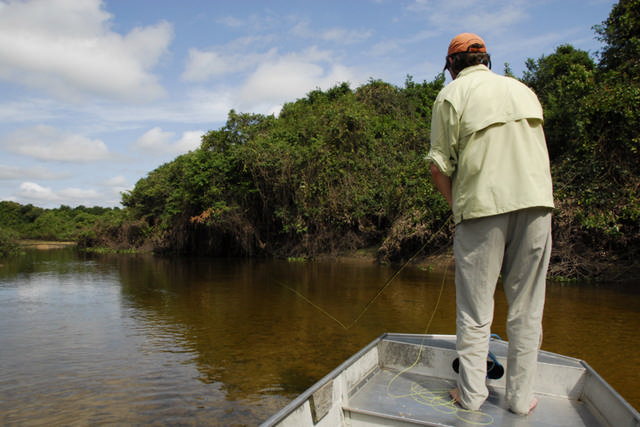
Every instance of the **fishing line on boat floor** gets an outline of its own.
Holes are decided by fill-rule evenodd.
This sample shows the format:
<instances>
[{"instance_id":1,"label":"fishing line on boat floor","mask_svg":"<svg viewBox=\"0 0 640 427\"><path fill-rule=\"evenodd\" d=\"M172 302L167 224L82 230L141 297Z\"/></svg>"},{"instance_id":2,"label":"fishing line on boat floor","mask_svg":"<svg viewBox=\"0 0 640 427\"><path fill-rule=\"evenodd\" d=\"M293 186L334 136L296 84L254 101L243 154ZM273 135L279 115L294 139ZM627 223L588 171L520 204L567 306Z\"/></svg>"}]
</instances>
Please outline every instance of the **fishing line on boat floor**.
<instances>
[{"instance_id":1,"label":"fishing line on boat floor","mask_svg":"<svg viewBox=\"0 0 640 427\"><path fill-rule=\"evenodd\" d=\"M481 411L468 410L456 405L454 400L449 395L448 384L442 384L442 388L428 388L423 386L417 382L412 382L408 394L393 396L395 398L411 398L417 403L421 405L430 407L432 410L437 412L446 416L454 416L459 420L465 423L464 425L482 426L491 425L496 421L493 416Z\"/></svg>"},{"instance_id":2,"label":"fishing line on boat floor","mask_svg":"<svg viewBox=\"0 0 640 427\"><path fill-rule=\"evenodd\" d=\"M446 283L446 274L450 264L450 260L446 266L444 271L439 294L430 318L426 326L416 359L411 365L400 371L390 379L387 385L387 396L394 399L405 398L411 398L418 403L429 407L438 412L448 415L453 415L458 419L470 425L481 426L489 425L493 424L494 420L492 416L481 411L468 410L457 406L455 401L449 394L451 387L449 383L439 389L429 389L414 381L411 384L409 393L397 395L391 392L392 383L419 363L424 346L425 339L440 303Z\"/></svg>"},{"instance_id":3,"label":"fishing line on boat floor","mask_svg":"<svg viewBox=\"0 0 640 427\"><path fill-rule=\"evenodd\" d=\"M407 265L415 259L433 240L444 228L454 216L450 215L443 223L440 227L422 247L417 251L394 273L365 305L352 322L346 325L328 312L295 289L280 281L275 281L279 284L294 293L323 314L341 326L345 330L349 330L356 324L369 308L404 269ZM428 326L429 326L438 307L442 290L441 290L440 295ZM444 287L444 281L448 267L448 263L443 276L443 283L442 287Z\"/></svg>"},{"instance_id":4,"label":"fishing line on boat floor","mask_svg":"<svg viewBox=\"0 0 640 427\"><path fill-rule=\"evenodd\" d=\"M430 406L438 411L453 415L460 420L471 425L483 426L493 424L494 420L491 415L478 411L467 410L457 406L454 399L449 396L449 389L444 390L428 390L416 382L411 383L411 393L403 395L393 395L390 391L391 384L400 376L418 364L423 350L425 337L423 337L416 360L412 365L397 373L387 384L387 395L392 398L411 397L419 403ZM280 281L276 282L294 293L323 314L341 326L344 330L348 330L355 325L373 303L395 279L406 266L417 257L446 225L452 217L452 214L423 246L393 274L367 303L351 323L346 325L330 313L312 301L297 290ZM451 262L448 261L444 270L438 298L425 328L424 336L428 333L432 322L439 307L446 283L447 272Z\"/></svg>"},{"instance_id":5,"label":"fishing line on boat floor","mask_svg":"<svg viewBox=\"0 0 640 427\"><path fill-rule=\"evenodd\" d=\"M387 385L387 395L391 397L404 397L402 396L395 396L391 395L390 390L391 384L399 377L404 373L408 371L418 364L421 357L424 346L424 341L426 337L423 336L416 359L410 366L400 371L391 379ZM445 285L446 275L450 262L448 262L445 268L439 294L434 308L425 329L424 334L425 335L429 332L430 326L432 322L441 300Z\"/></svg>"}]
</instances>

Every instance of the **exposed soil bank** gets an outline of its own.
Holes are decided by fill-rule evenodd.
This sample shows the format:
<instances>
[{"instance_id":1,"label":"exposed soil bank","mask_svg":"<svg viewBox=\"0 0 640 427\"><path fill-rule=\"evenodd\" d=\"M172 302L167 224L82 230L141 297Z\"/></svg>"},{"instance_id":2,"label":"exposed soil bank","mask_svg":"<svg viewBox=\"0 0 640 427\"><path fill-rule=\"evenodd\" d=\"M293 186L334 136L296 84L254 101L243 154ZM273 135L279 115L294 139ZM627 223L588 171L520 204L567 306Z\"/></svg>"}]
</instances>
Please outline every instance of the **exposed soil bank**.
<instances>
[{"instance_id":1,"label":"exposed soil bank","mask_svg":"<svg viewBox=\"0 0 640 427\"><path fill-rule=\"evenodd\" d=\"M66 242L48 241L26 240L22 240L17 243L22 247L40 250L58 249L77 246L77 242Z\"/></svg>"},{"instance_id":2,"label":"exposed soil bank","mask_svg":"<svg viewBox=\"0 0 640 427\"><path fill-rule=\"evenodd\" d=\"M595 256L594 254L573 254L573 256L560 256L561 249L554 249L554 257L559 262L550 264L548 272L548 279L560 281L591 281L605 283L621 283L636 282L640 276L640 262L622 262L614 257L607 261L606 257ZM455 270L455 264L452 247L448 247L436 254L426 255L419 255L409 261L407 265L432 272L453 274ZM379 262L377 255L377 247L349 252L341 253L337 255L320 255L315 259L324 260L345 260L372 263ZM578 270L586 272L598 271L597 276L575 275ZM400 262L393 262L393 266L400 268L407 260Z\"/></svg>"}]
</instances>

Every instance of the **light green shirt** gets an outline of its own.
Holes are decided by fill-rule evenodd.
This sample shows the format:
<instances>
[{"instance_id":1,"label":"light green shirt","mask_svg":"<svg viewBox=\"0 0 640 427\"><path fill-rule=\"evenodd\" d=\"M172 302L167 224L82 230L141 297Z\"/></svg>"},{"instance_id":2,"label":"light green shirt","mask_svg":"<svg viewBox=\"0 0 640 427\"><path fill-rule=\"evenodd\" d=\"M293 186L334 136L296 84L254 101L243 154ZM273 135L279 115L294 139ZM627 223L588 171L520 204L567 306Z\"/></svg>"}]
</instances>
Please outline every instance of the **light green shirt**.
<instances>
[{"instance_id":1,"label":"light green shirt","mask_svg":"<svg viewBox=\"0 0 640 427\"><path fill-rule=\"evenodd\" d=\"M541 106L535 94L526 86L515 79L497 75L482 64L465 69L438 94L432 111L431 146L427 159L435 164L443 174L452 178L453 211L456 224L464 220L494 215L532 207L554 207L549 159L543 129L543 115Z\"/></svg>"}]
</instances>

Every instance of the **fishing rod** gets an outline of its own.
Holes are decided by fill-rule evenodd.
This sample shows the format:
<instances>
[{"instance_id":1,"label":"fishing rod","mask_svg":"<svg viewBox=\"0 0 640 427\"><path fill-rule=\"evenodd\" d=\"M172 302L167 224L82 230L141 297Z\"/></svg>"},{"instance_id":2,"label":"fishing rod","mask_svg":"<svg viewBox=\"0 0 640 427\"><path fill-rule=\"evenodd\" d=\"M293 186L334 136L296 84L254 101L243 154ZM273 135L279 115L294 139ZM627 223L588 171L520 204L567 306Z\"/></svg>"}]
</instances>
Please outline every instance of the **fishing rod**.
<instances>
[{"instance_id":1,"label":"fishing rod","mask_svg":"<svg viewBox=\"0 0 640 427\"><path fill-rule=\"evenodd\" d=\"M322 313L340 325L345 330L351 329L361 318L375 301L398 276L404 269L411 262L422 252L445 227L454 215L450 215L430 238L405 262L401 266L378 290L374 296L367 302L359 313L352 322L346 325L324 309L313 302L298 291L278 280L277 283L293 292ZM437 306L435 306L434 313L437 308Z\"/></svg>"}]
</instances>

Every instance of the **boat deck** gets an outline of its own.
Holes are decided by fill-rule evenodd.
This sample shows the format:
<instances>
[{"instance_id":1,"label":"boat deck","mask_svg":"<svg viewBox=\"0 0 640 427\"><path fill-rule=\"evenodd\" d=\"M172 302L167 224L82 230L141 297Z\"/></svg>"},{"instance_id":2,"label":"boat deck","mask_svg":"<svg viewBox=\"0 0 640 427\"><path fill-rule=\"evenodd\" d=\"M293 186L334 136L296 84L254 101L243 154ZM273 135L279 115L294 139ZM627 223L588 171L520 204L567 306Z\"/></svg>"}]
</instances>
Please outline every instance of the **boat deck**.
<instances>
[{"instance_id":1,"label":"boat deck","mask_svg":"<svg viewBox=\"0 0 640 427\"><path fill-rule=\"evenodd\" d=\"M448 392L456 386L457 375L453 365L457 355L454 335L441 335L384 334L354 355L264 423L262 427L329 427L414 426L418 425L464 427L491 426L528 427L533 426L640 427L640 415L591 368L582 360L544 351L539 352L536 378L533 385L539 406L529 415L523 416L509 412L505 397L506 380L504 376L486 380L490 395L478 411L468 411L455 404ZM488 346L495 360L505 367L509 343L493 339Z\"/></svg>"},{"instance_id":2,"label":"boat deck","mask_svg":"<svg viewBox=\"0 0 640 427\"><path fill-rule=\"evenodd\" d=\"M494 387L490 388L490 395L479 411L466 411L454 403L447 393L455 386L455 381L386 369L379 369L350 397L348 406L343 409L350 414L351 426L368 425L416 425L470 427L491 425L520 427L521 426L603 426L607 424L595 416L586 405L578 401L557 397L538 395L539 405L529 416L519 416L508 411L504 398L504 389Z\"/></svg>"}]
</instances>

